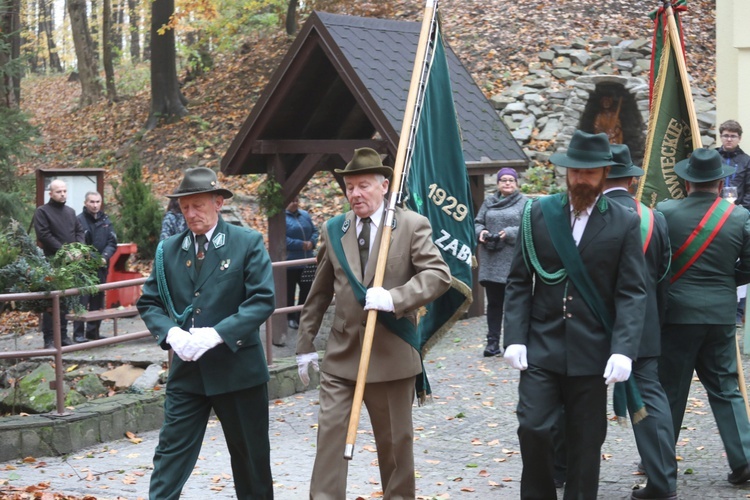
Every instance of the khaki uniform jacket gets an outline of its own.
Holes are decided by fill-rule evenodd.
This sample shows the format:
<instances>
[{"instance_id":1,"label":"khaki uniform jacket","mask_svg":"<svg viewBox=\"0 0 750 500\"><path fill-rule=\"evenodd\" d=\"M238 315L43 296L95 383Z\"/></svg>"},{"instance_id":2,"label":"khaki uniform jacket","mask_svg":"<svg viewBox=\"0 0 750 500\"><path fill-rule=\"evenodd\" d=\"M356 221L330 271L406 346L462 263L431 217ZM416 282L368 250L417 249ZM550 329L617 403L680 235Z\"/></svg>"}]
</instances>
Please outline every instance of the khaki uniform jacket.
<instances>
[{"instance_id":1,"label":"khaki uniform jacket","mask_svg":"<svg viewBox=\"0 0 750 500\"><path fill-rule=\"evenodd\" d=\"M321 244L318 254L318 270L301 314L296 352L300 354L316 351L313 342L318 332L324 315L334 296L336 300L333 324L328 339L322 370L332 375L349 380L356 380L365 328L367 313L356 300L347 277L330 245L327 224L321 233ZM448 290L451 280L449 268L442 258L437 247L433 242L431 226L426 218L414 212L396 209L383 287L391 293L397 318L406 317L415 323L418 309L434 300ZM422 371L419 353L403 340L378 323L375 331L367 380L368 383L398 380L417 375ZM341 239L346 258L354 275L362 276L356 230L356 215L351 211L346 214L348 228ZM382 230L381 223L372 249L363 282L371 287L374 277Z\"/></svg>"}]
</instances>

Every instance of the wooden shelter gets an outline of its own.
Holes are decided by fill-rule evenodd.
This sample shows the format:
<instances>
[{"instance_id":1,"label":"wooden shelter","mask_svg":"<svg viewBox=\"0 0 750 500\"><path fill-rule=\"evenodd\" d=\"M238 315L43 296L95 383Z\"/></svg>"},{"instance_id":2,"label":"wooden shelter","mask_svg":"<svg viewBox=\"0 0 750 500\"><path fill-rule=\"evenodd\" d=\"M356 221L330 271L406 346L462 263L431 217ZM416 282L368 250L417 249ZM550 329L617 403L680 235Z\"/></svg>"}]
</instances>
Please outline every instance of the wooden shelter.
<instances>
[{"instance_id":1,"label":"wooden shelter","mask_svg":"<svg viewBox=\"0 0 750 500\"><path fill-rule=\"evenodd\" d=\"M270 174L283 188L285 206L317 172L343 168L351 158L355 148L370 147L385 155L384 163L393 165L398 146L399 136L420 29L420 23L338 15L314 11L304 25L221 161L221 171L227 175ZM501 167L525 168L529 161L492 106L449 46L447 54L457 113L462 134L464 155L471 182L475 211L480 206L484 196L484 174L493 174ZM283 213L269 219L269 245L272 261L284 260L285 251L285 219ZM280 307L285 300L285 281L277 276L277 295ZM483 313L483 292L477 286L474 310ZM280 328L286 323L279 321L273 323ZM334 175L342 186L342 179Z\"/></svg>"}]
</instances>

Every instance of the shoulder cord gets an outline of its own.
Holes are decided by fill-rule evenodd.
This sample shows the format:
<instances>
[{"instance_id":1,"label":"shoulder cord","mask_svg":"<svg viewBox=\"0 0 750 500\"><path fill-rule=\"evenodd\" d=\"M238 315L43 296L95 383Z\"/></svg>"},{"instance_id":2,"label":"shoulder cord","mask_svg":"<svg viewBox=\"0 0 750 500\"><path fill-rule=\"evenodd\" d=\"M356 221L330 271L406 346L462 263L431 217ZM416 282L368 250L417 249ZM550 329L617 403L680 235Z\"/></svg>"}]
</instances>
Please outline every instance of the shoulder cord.
<instances>
[{"instance_id":1,"label":"shoulder cord","mask_svg":"<svg viewBox=\"0 0 750 500\"><path fill-rule=\"evenodd\" d=\"M531 222L531 207L534 200L530 200L525 203L522 218L521 227L522 239L521 243L524 259L528 268L530 263L535 272L544 283L548 285L555 285L560 283L567 278L567 272L564 267L553 273L545 271L538 259L533 240Z\"/></svg>"},{"instance_id":2,"label":"shoulder cord","mask_svg":"<svg viewBox=\"0 0 750 500\"><path fill-rule=\"evenodd\" d=\"M192 312L193 307L191 303L181 314L177 314L169 290L164 269L163 252L163 241L160 241L156 250L155 263L155 271L158 291L161 299L171 319L177 323L181 328Z\"/></svg>"}]
</instances>

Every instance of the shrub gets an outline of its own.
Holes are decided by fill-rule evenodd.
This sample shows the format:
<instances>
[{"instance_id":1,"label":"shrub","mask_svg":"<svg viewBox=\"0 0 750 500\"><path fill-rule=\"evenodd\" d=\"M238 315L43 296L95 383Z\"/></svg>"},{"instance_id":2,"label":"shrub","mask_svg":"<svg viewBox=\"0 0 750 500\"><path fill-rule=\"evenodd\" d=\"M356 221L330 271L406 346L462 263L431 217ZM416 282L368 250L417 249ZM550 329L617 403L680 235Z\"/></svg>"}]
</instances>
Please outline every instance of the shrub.
<instances>
[{"instance_id":1,"label":"shrub","mask_svg":"<svg viewBox=\"0 0 750 500\"><path fill-rule=\"evenodd\" d=\"M158 244L163 210L153 194L150 185L142 181L142 166L137 154L131 154L130 164L124 173L121 186L116 181L112 182L115 197L118 207L118 214L114 223L118 238L122 242L134 242L138 247L138 256L142 259L153 259Z\"/></svg>"}]
</instances>

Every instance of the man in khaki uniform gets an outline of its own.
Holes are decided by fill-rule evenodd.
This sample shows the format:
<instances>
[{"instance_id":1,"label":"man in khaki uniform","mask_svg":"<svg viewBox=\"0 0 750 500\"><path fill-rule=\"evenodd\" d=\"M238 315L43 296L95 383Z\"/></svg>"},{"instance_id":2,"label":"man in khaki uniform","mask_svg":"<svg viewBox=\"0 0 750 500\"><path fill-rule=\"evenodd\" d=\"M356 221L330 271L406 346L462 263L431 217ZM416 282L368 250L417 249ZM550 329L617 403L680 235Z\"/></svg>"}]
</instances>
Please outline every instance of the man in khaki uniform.
<instances>
[{"instance_id":1,"label":"man in khaki uniform","mask_svg":"<svg viewBox=\"0 0 750 500\"><path fill-rule=\"evenodd\" d=\"M335 293L336 301L333 324L328 340L320 378L320 401L317 452L310 488L310 499L345 499L348 462L343 456L348 423L357 376L368 309L380 311L373 342L364 400L371 420L377 449L384 499L415 499L412 410L416 377L422 373L420 353L379 320L384 314L416 324L418 309L443 294L450 287L450 271L433 241L431 227L426 218L414 212L396 209L388 260L382 287L363 289L373 284L382 228L386 216L384 199L393 169L383 165L377 152L368 148L357 149L346 169L334 171L344 177L347 197L352 210L327 222L322 229L317 273L301 315L297 348L297 358L301 379L308 384L310 364L317 368L318 356L313 341L318 332L323 317Z\"/></svg>"}]
</instances>

